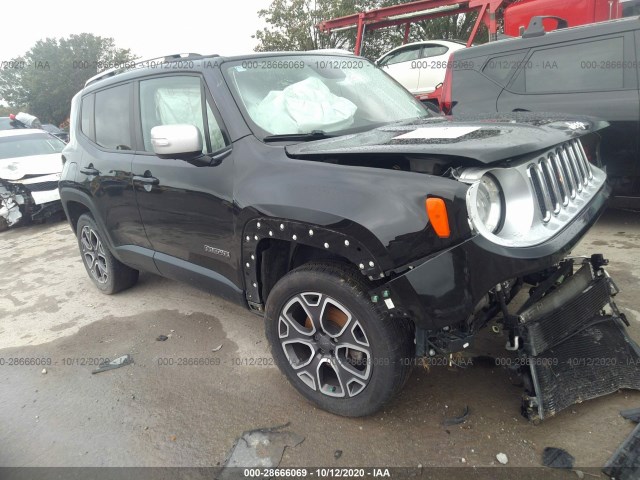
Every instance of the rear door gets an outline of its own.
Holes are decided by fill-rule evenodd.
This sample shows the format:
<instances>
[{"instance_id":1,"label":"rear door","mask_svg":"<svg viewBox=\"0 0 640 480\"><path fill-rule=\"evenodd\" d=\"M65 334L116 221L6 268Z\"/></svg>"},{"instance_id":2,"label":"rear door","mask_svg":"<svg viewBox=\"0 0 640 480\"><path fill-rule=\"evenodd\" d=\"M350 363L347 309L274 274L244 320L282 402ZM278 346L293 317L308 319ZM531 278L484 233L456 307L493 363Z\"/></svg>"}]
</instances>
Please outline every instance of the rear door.
<instances>
[{"instance_id":1,"label":"rear door","mask_svg":"<svg viewBox=\"0 0 640 480\"><path fill-rule=\"evenodd\" d=\"M138 205L147 236L155 252L154 259L159 270L165 276L216 287L216 283L225 284L233 290L228 279L236 279L239 260L239 249L234 238L233 180L234 168L232 152L218 112L199 74L177 74L152 77L136 82L136 103L139 121L136 126L138 131L140 150L136 152L133 163L133 181ZM156 125L191 124L200 129L204 142L203 153L214 159L210 165L176 159L161 159L154 154L150 138L151 129ZM223 288L219 293L226 296Z\"/></svg>"},{"instance_id":2,"label":"rear door","mask_svg":"<svg viewBox=\"0 0 640 480\"><path fill-rule=\"evenodd\" d=\"M499 96L497 106L499 112L523 111L568 113L597 116L610 122L611 126L602 131L603 141L602 156L610 176L628 176L637 169L636 162L638 152L638 122L639 102L635 53L635 39L631 31L592 38L532 48L511 81Z\"/></svg>"},{"instance_id":3,"label":"rear door","mask_svg":"<svg viewBox=\"0 0 640 480\"><path fill-rule=\"evenodd\" d=\"M83 147L76 180L83 191L91 197L98 223L104 222L103 226L115 246L122 250L121 257L136 247L151 249L144 231L136 203L132 182L132 168L134 139L132 133L133 116L132 112L133 90L133 83L124 83L99 90L84 96L81 101L81 130L77 140ZM126 257L132 265L154 271L154 267L150 258L144 265Z\"/></svg>"}]
</instances>

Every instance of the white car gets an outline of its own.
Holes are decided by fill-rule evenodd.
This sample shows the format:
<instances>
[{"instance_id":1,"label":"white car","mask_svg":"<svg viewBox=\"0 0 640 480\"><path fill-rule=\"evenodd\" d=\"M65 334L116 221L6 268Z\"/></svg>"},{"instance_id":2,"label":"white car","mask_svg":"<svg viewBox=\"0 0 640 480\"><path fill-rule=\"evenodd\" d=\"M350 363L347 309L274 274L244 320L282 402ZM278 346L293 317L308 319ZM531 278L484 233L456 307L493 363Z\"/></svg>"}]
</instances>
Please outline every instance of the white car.
<instances>
[{"instance_id":1,"label":"white car","mask_svg":"<svg viewBox=\"0 0 640 480\"><path fill-rule=\"evenodd\" d=\"M13 226L23 218L29 221L44 219L62 210L58 188L58 184L63 165L61 153L66 144L56 137L41 129L13 129L0 131L0 230Z\"/></svg>"},{"instance_id":2,"label":"white car","mask_svg":"<svg viewBox=\"0 0 640 480\"><path fill-rule=\"evenodd\" d=\"M464 44L452 41L434 40L432 41L424 41L406 44L389 51L377 60L376 64L385 71L414 95L429 93L434 91L437 85L443 82L450 53L467 47Z\"/></svg>"}]
</instances>

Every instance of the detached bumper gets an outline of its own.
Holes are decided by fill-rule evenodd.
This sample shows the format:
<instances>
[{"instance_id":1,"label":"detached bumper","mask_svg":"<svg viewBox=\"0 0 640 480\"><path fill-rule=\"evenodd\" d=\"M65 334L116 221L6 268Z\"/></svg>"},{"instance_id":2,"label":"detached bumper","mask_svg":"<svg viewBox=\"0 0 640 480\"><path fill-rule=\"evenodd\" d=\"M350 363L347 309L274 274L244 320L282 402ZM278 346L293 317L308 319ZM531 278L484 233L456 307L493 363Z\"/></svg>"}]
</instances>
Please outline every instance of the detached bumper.
<instances>
[{"instance_id":1,"label":"detached bumper","mask_svg":"<svg viewBox=\"0 0 640 480\"><path fill-rule=\"evenodd\" d=\"M585 209L561 233L544 243L533 247L519 248L505 247L492 243L480 236L474 237L450 249L430 257L404 274L392 280L372 293L385 298L387 312L396 316L410 316L418 327L427 330L436 330L461 324L471 316L478 304L498 283L538 272L556 265L569 254L571 250L597 220L605 208L611 188L605 184Z\"/></svg>"}]
</instances>

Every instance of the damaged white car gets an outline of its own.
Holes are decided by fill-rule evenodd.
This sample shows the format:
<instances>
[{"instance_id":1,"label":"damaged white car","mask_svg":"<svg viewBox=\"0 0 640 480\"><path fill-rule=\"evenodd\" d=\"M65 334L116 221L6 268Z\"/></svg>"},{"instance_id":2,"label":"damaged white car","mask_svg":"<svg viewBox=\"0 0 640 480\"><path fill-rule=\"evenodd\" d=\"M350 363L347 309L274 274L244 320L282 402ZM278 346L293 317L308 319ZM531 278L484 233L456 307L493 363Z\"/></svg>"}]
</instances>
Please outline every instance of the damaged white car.
<instances>
[{"instance_id":1,"label":"damaged white car","mask_svg":"<svg viewBox=\"0 0 640 480\"><path fill-rule=\"evenodd\" d=\"M56 137L42 130L30 129L0 130L0 231L23 222L43 220L62 211L58 187L62 165L61 153L66 144Z\"/></svg>"}]
</instances>

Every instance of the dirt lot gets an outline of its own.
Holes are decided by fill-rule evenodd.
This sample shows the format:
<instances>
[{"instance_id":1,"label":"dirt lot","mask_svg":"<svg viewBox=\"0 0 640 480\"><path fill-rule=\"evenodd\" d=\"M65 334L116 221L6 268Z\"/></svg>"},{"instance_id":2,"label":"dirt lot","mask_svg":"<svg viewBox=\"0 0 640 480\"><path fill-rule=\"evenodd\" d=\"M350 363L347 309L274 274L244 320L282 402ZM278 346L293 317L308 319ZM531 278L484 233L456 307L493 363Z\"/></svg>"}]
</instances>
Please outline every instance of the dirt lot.
<instances>
[{"instance_id":1,"label":"dirt lot","mask_svg":"<svg viewBox=\"0 0 640 480\"><path fill-rule=\"evenodd\" d=\"M489 363L468 365L468 368L433 367L430 370L416 369L404 392L376 416L361 419L340 418L314 408L295 392L272 364L259 317L209 294L150 274L142 274L138 286L115 296L104 296L93 288L81 263L74 237L66 222L20 228L0 234L0 467L51 466L151 466L204 467L222 465L243 431L288 424L285 430L301 441L296 447L290 438L280 466L352 467L462 467L448 472L447 478L472 471L469 467L495 466L496 471L512 467L540 467L542 450L547 446L563 447L575 456L578 468L601 467L634 426L619 416L619 410L640 406L640 393L629 390L574 406L535 427L519 415L521 389L507 370ZM632 323L631 336L640 341L640 214L609 210L574 252L579 255L601 252L611 260L609 270L623 292L617 298ZM133 365L92 376L94 359L115 358L128 353L135 359ZM488 332L474 348L478 356L495 350L506 341L502 335ZM444 428L443 418L459 415L467 404L471 414L465 424ZM41 366L9 365L9 358L43 359L52 365ZM498 464L495 455L501 451L510 459L506 467ZM534 478L545 478L542 470L522 470ZM209 365L177 365L197 358ZM575 473L563 472L563 478L578 478ZM169 336L165 342L155 340L161 334Z\"/></svg>"}]
</instances>

